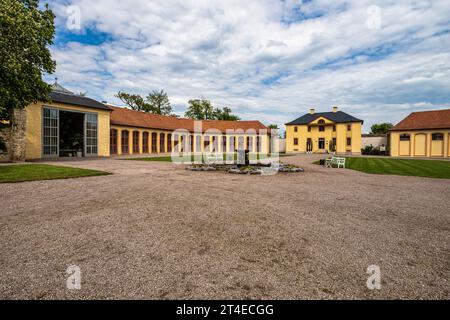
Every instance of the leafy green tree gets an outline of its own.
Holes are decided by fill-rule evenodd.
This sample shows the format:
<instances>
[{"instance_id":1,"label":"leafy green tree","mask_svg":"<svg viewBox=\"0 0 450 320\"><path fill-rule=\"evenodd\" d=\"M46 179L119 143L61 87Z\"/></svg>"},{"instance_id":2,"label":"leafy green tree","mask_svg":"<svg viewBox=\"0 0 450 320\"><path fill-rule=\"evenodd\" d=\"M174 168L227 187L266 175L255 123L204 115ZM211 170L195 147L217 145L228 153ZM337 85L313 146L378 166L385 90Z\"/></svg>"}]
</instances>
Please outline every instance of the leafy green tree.
<instances>
[{"instance_id":1,"label":"leafy green tree","mask_svg":"<svg viewBox=\"0 0 450 320\"><path fill-rule=\"evenodd\" d=\"M215 119L215 111L210 101L205 99L193 99L188 101L188 108L186 112L185 113L185 117L198 120L211 120Z\"/></svg>"},{"instance_id":2,"label":"leafy green tree","mask_svg":"<svg viewBox=\"0 0 450 320\"><path fill-rule=\"evenodd\" d=\"M52 60L48 46L53 44L55 31L54 22L55 16L46 4L41 11L38 0L0 0L0 120L11 120L3 123L14 125L15 121L12 110L23 108L33 102L42 101L48 101L51 87L41 79L44 72L50 74L55 71L56 63ZM0 139L0 149L5 150L5 143Z\"/></svg>"},{"instance_id":3,"label":"leafy green tree","mask_svg":"<svg viewBox=\"0 0 450 320\"><path fill-rule=\"evenodd\" d=\"M267 127L270 129L278 130L278 128L279 130L278 125L274 124L272 124Z\"/></svg>"},{"instance_id":4,"label":"leafy green tree","mask_svg":"<svg viewBox=\"0 0 450 320\"><path fill-rule=\"evenodd\" d=\"M148 95L146 100L148 103L152 112L152 113L166 115L171 115L172 113L172 108L167 93L163 91L165 90L158 91L154 90Z\"/></svg>"},{"instance_id":5,"label":"leafy green tree","mask_svg":"<svg viewBox=\"0 0 450 320\"><path fill-rule=\"evenodd\" d=\"M119 99L133 110L138 111L150 112L151 109L149 104L146 102L142 96L135 94L130 94L125 92L119 91L117 95L115 96L119 98Z\"/></svg>"},{"instance_id":6,"label":"leafy green tree","mask_svg":"<svg viewBox=\"0 0 450 320\"><path fill-rule=\"evenodd\" d=\"M374 134L387 134L389 130L390 129L394 126L393 125L392 123L382 123L380 124L375 124L371 126L371 133Z\"/></svg>"},{"instance_id":7,"label":"leafy green tree","mask_svg":"<svg viewBox=\"0 0 450 320\"><path fill-rule=\"evenodd\" d=\"M203 99L193 99L188 101L188 108L185 113L185 117L198 120L223 120L236 121L241 119L237 115L233 115L231 109L227 107L222 108L214 108L209 100Z\"/></svg>"},{"instance_id":8,"label":"leafy green tree","mask_svg":"<svg viewBox=\"0 0 450 320\"><path fill-rule=\"evenodd\" d=\"M223 107L222 109L218 108L215 108L214 111L214 118L217 120L221 120L236 121L240 120L240 117L237 116L232 114L232 110L231 109L227 107Z\"/></svg>"},{"instance_id":9,"label":"leafy green tree","mask_svg":"<svg viewBox=\"0 0 450 320\"><path fill-rule=\"evenodd\" d=\"M116 96L124 103L132 109L136 111L141 111L154 114L167 115L172 115L172 109L167 93L164 92L164 90L158 91L155 90L148 95L145 99L141 96L136 94L132 94L120 91L118 93Z\"/></svg>"}]
</instances>

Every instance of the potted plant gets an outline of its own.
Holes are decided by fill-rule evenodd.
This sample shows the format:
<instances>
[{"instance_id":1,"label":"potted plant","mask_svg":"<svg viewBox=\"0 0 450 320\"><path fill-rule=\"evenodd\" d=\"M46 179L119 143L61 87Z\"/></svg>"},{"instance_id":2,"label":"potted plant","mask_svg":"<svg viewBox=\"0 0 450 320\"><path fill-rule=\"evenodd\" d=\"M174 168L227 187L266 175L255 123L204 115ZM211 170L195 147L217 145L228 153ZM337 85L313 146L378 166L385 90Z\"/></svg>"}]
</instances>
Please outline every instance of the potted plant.
<instances>
[{"instance_id":1,"label":"potted plant","mask_svg":"<svg viewBox=\"0 0 450 320\"><path fill-rule=\"evenodd\" d=\"M83 135L78 133L74 135L72 139L72 144L73 148L77 150L76 155L77 153L77 157L82 157L83 155L82 146L83 148Z\"/></svg>"}]
</instances>

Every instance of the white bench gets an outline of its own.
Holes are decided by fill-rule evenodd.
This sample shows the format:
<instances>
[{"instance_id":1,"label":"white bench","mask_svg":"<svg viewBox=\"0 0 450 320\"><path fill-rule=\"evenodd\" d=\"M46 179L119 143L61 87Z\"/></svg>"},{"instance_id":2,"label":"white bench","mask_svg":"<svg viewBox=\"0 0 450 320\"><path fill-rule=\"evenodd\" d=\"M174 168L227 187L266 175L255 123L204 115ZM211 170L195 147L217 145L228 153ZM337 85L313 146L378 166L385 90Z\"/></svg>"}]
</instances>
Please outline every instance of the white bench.
<instances>
[{"instance_id":1,"label":"white bench","mask_svg":"<svg viewBox=\"0 0 450 320\"><path fill-rule=\"evenodd\" d=\"M325 167L330 168L332 168L333 166L337 166L335 167L340 168L342 165L342 168L346 168L345 167L346 158L342 157L336 157L334 156L330 159L326 159L325 163Z\"/></svg>"}]
</instances>

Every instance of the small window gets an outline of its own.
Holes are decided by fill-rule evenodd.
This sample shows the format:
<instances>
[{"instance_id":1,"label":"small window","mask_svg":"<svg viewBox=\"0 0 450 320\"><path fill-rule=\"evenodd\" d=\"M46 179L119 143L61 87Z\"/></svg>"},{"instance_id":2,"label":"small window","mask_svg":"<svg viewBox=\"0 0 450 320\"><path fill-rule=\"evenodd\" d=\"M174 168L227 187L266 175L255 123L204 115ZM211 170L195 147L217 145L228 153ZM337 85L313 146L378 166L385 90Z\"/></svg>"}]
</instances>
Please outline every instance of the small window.
<instances>
[{"instance_id":1,"label":"small window","mask_svg":"<svg viewBox=\"0 0 450 320\"><path fill-rule=\"evenodd\" d=\"M347 138L347 146L351 146L352 142L351 138Z\"/></svg>"},{"instance_id":2,"label":"small window","mask_svg":"<svg viewBox=\"0 0 450 320\"><path fill-rule=\"evenodd\" d=\"M336 132L336 125L333 125L333 132Z\"/></svg>"},{"instance_id":3,"label":"small window","mask_svg":"<svg viewBox=\"0 0 450 320\"><path fill-rule=\"evenodd\" d=\"M318 124L325 124L325 121L322 119L318 121Z\"/></svg>"},{"instance_id":4,"label":"small window","mask_svg":"<svg viewBox=\"0 0 450 320\"><path fill-rule=\"evenodd\" d=\"M298 138L294 138L294 145L296 145L297 147L298 143Z\"/></svg>"},{"instance_id":5,"label":"small window","mask_svg":"<svg viewBox=\"0 0 450 320\"><path fill-rule=\"evenodd\" d=\"M432 140L435 141L443 141L444 139L444 135L440 133L434 133L436 134L432 134Z\"/></svg>"},{"instance_id":6,"label":"small window","mask_svg":"<svg viewBox=\"0 0 450 320\"><path fill-rule=\"evenodd\" d=\"M311 128L312 127L308 126L308 132L311 132Z\"/></svg>"},{"instance_id":7,"label":"small window","mask_svg":"<svg viewBox=\"0 0 450 320\"><path fill-rule=\"evenodd\" d=\"M298 132L298 127L296 125L294 128L294 132Z\"/></svg>"},{"instance_id":8,"label":"small window","mask_svg":"<svg viewBox=\"0 0 450 320\"><path fill-rule=\"evenodd\" d=\"M319 132L324 132L325 131L325 127L323 126L319 126Z\"/></svg>"},{"instance_id":9,"label":"small window","mask_svg":"<svg viewBox=\"0 0 450 320\"><path fill-rule=\"evenodd\" d=\"M400 141L410 141L410 135L408 134L401 134L400 137Z\"/></svg>"},{"instance_id":10,"label":"small window","mask_svg":"<svg viewBox=\"0 0 450 320\"><path fill-rule=\"evenodd\" d=\"M351 131L351 125L347 125L347 131Z\"/></svg>"}]
</instances>

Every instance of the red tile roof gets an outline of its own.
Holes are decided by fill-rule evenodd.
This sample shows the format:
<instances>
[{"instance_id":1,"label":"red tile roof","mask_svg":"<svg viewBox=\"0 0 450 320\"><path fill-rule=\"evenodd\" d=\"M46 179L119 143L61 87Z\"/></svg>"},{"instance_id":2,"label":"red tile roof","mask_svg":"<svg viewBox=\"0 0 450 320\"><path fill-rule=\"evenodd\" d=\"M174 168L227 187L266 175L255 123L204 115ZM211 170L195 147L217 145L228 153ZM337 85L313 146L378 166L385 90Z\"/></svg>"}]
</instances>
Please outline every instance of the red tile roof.
<instances>
[{"instance_id":1,"label":"red tile roof","mask_svg":"<svg viewBox=\"0 0 450 320\"><path fill-rule=\"evenodd\" d=\"M119 107L108 106L112 109L111 118L111 124L114 125L130 126L134 127L167 130L185 129L190 132L194 132L194 119L179 118L168 116L152 114ZM242 130L246 131L252 129L257 131L266 129L269 134L270 130L259 121L233 121L211 120L202 120L202 130L203 131L216 129L225 134L226 130Z\"/></svg>"},{"instance_id":2,"label":"red tile roof","mask_svg":"<svg viewBox=\"0 0 450 320\"><path fill-rule=\"evenodd\" d=\"M430 111L416 112L412 113L392 128L391 131L417 130L432 129L445 129L450 128L450 109L443 110L438 110Z\"/></svg>"}]
</instances>

